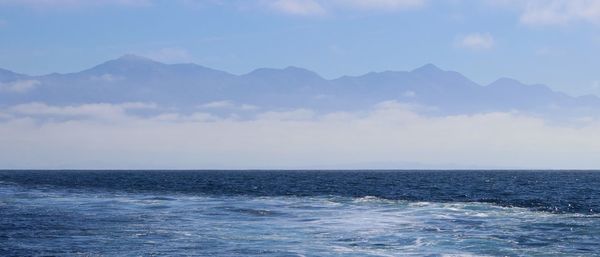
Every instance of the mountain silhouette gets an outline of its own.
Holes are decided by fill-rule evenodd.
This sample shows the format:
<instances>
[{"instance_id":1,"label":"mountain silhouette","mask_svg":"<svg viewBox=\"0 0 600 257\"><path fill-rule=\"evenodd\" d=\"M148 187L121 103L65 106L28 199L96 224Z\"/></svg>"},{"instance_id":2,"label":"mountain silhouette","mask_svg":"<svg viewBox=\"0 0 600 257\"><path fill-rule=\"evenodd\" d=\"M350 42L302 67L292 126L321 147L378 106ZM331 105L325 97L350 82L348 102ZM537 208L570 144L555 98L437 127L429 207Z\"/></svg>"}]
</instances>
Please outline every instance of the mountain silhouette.
<instances>
[{"instance_id":1,"label":"mountain silhouette","mask_svg":"<svg viewBox=\"0 0 600 257\"><path fill-rule=\"evenodd\" d=\"M554 91L543 85L527 85L511 78L502 78L488 85L480 85L457 72L444 70L432 64L427 64L411 71L394 71L372 72L359 76L344 76L334 79L324 79L313 71L291 66L283 69L261 68L246 74L237 75L191 63L183 64L166 64L135 55L126 55L79 72L62 74L57 73L40 76L28 76L0 68L0 82L4 84L15 83L24 80L34 80L38 82L35 88L26 92L0 92L0 99L3 106L33 102L61 105L91 103L151 102L161 105L185 109L193 108L204 103L218 101L228 101L273 109L310 108L318 111L357 110L368 108L380 102L393 100L432 107L436 114L465 114L485 112L518 111L546 115L596 115L600 109L600 99L592 95L573 97L561 92Z\"/></svg>"}]
</instances>

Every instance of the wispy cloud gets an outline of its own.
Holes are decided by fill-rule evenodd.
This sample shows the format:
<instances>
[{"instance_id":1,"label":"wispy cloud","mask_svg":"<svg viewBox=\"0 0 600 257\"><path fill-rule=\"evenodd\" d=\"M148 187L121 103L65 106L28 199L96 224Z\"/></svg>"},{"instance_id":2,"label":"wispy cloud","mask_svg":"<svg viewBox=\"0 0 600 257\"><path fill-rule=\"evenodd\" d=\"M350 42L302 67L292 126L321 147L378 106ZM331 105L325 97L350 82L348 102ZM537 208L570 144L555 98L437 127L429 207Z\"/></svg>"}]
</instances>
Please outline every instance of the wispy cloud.
<instances>
[{"instance_id":1,"label":"wispy cloud","mask_svg":"<svg viewBox=\"0 0 600 257\"><path fill-rule=\"evenodd\" d=\"M223 100L221 101L215 101L202 104L198 106L199 108L216 109L231 108L235 107L235 104L231 101L227 100Z\"/></svg>"},{"instance_id":2,"label":"wispy cloud","mask_svg":"<svg viewBox=\"0 0 600 257\"><path fill-rule=\"evenodd\" d=\"M312 0L277 0L273 1L263 1L263 4L273 10L287 14L295 15L310 16L322 15L326 13L325 9L319 2Z\"/></svg>"},{"instance_id":3,"label":"wispy cloud","mask_svg":"<svg viewBox=\"0 0 600 257\"><path fill-rule=\"evenodd\" d=\"M152 4L152 0L0 0L0 5L21 6L37 9L56 8L75 8L86 7L109 6L148 6Z\"/></svg>"},{"instance_id":4,"label":"wispy cloud","mask_svg":"<svg viewBox=\"0 0 600 257\"><path fill-rule=\"evenodd\" d=\"M242 110L249 111L253 111L258 110L261 108L255 105L247 104L243 104L238 107Z\"/></svg>"},{"instance_id":5,"label":"wispy cloud","mask_svg":"<svg viewBox=\"0 0 600 257\"><path fill-rule=\"evenodd\" d=\"M560 48L548 46L543 46L536 49L535 48L534 54L541 57L558 57L564 55L564 50Z\"/></svg>"},{"instance_id":6,"label":"wispy cloud","mask_svg":"<svg viewBox=\"0 0 600 257\"><path fill-rule=\"evenodd\" d=\"M314 111L306 109L297 109L290 111L269 111L262 113L258 115L258 119L265 120L290 121L295 121L310 120L316 116L316 114Z\"/></svg>"},{"instance_id":7,"label":"wispy cloud","mask_svg":"<svg viewBox=\"0 0 600 257\"><path fill-rule=\"evenodd\" d=\"M109 82L113 82L124 79L124 78L110 74L104 74L102 75L96 76L92 76L91 75L90 80L95 81Z\"/></svg>"},{"instance_id":8,"label":"wispy cloud","mask_svg":"<svg viewBox=\"0 0 600 257\"><path fill-rule=\"evenodd\" d=\"M198 106L197 107L201 109L226 109L235 110L252 111L260 109L258 106L247 104L238 104L232 101L228 100L222 100L220 101L215 101L202 104Z\"/></svg>"},{"instance_id":9,"label":"wispy cloud","mask_svg":"<svg viewBox=\"0 0 600 257\"><path fill-rule=\"evenodd\" d=\"M227 8L244 9L264 9L283 14L294 16L301 16L310 17L331 15L337 13L345 11L366 11L391 12L401 10L419 8L426 5L429 0L250 0L246 1L236 0L225 1L219 0L178 0L173 2L185 6L186 8L193 7L219 6ZM18 6L41 10L48 9L64 9L66 8L73 9L108 6L142 7L153 6L157 6L161 2L157 0L0 0L0 6Z\"/></svg>"},{"instance_id":10,"label":"wispy cloud","mask_svg":"<svg viewBox=\"0 0 600 257\"><path fill-rule=\"evenodd\" d=\"M401 95L404 97L410 98L414 98L418 96L417 95L414 91L406 91Z\"/></svg>"},{"instance_id":11,"label":"wispy cloud","mask_svg":"<svg viewBox=\"0 0 600 257\"><path fill-rule=\"evenodd\" d=\"M0 83L0 92L19 93L26 93L33 90L39 85L41 84L40 81L36 80L19 80L15 81L6 83Z\"/></svg>"},{"instance_id":12,"label":"wispy cloud","mask_svg":"<svg viewBox=\"0 0 600 257\"><path fill-rule=\"evenodd\" d=\"M322 15L335 13L343 10L366 11L385 11L385 12L416 8L424 6L426 4L426 0L265 0L258 2L261 4L271 9L285 14L305 16L322 16Z\"/></svg>"},{"instance_id":13,"label":"wispy cloud","mask_svg":"<svg viewBox=\"0 0 600 257\"><path fill-rule=\"evenodd\" d=\"M600 24L600 1L594 0L489 0L487 1L495 6L511 7L517 9L520 13L520 22L527 25L537 26L544 25L563 25L574 22L588 22L596 24Z\"/></svg>"},{"instance_id":14,"label":"wispy cloud","mask_svg":"<svg viewBox=\"0 0 600 257\"><path fill-rule=\"evenodd\" d=\"M473 33L463 36L459 37L456 43L457 47L465 48L473 50L486 50L491 49L495 46L495 41L490 33Z\"/></svg>"},{"instance_id":15,"label":"wispy cloud","mask_svg":"<svg viewBox=\"0 0 600 257\"><path fill-rule=\"evenodd\" d=\"M426 4L426 0L334 0L330 2L336 6L340 7L351 8L361 10L371 10L390 11L421 7Z\"/></svg>"},{"instance_id":16,"label":"wispy cloud","mask_svg":"<svg viewBox=\"0 0 600 257\"><path fill-rule=\"evenodd\" d=\"M127 111L131 110L152 109L156 109L158 105L150 103L130 102L131 103L113 104L103 103L63 106L48 105L44 103L35 102L33 103L22 104L13 106L7 109L6 113L10 113L16 115L21 115L38 117L47 116L59 116L63 117L110 120L116 120L128 117Z\"/></svg>"}]
</instances>

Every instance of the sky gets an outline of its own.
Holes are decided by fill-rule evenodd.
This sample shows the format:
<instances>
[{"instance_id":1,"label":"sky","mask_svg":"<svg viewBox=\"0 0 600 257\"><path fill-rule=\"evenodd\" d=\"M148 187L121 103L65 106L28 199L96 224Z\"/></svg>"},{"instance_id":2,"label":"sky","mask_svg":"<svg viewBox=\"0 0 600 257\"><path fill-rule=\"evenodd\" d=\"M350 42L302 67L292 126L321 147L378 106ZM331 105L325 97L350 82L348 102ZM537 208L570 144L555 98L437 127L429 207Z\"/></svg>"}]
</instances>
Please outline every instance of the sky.
<instances>
[{"instance_id":1,"label":"sky","mask_svg":"<svg viewBox=\"0 0 600 257\"><path fill-rule=\"evenodd\" d=\"M261 67L284 67L292 65L310 69L327 78L389 70L410 70L427 63L433 63L445 69L458 71L484 85L502 77L512 77L527 83L541 83L572 95L600 94L600 20L600 1L592 0L328 0L40 0L0 0L0 67L17 72L36 75L58 72L62 73L79 71L127 53L142 55L167 63L192 62L237 74L243 74Z\"/></svg>"},{"instance_id":2,"label":"sky","mask_svg":"<svg viewBox=\"0 0 600 257\"><path fill-rule=\"evenodd\" d=\"M600 94L600 1L592 0L193 0L0 0L0 68L31 75L77 72L126 54L136 54L166 63L193 63L238 74L244 74L261 67L283 68L291 65L309 69L327 78L365 74L373 71L410 70L431 62L444 69L457 71L483 85L502 77L515 78L527 84L541 83L572 95ZM14 105L0 104L0 168L19 169L159 169L390 168L597 169L600 165L600 120L592 116L570 117L566 123L557 123L526 112L512 111L490 111L432 116L423 114L436 106L420 106L390 98L361 110L341 110L326 112L305 107L293 109L272 109L228 99L214 99L188 111L156 102L80 102L60 105L47 102L20 102ZM26 96L45 86L42 80L28 79L0 83L0 94L7 96ZM116 78L103 74L106 86Z\"/></svg>"}]
</instances>

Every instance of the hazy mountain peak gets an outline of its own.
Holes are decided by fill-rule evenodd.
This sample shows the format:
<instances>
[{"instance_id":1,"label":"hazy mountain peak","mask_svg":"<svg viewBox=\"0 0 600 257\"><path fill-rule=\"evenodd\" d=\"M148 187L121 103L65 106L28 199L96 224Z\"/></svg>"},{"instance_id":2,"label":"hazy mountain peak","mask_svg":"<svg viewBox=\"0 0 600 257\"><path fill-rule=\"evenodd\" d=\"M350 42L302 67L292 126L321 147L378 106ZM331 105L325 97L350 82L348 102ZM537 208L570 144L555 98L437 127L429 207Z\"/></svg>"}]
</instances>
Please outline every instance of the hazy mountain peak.
<instances>
[{"instance_id":1,"label":"hazy mountain peak","mask_svg":"<svg viewBox=\"0 0 600 257\"><path fill-rule=\"evenodd\" d=\"M15 80L24 77L28 76L26 75L16 73L12 71L0 68L0 81L6 81Z\"/></svg>"},{"instance_id":2,"label":"hazy mountain peak","mask_svg":"<svg viewBox=\"0 0 600 257\"><path fill-rule=\"evenodd\" d=\"M284 70L290 72L297 74L300 74L310 76L317 77L321 78L322 77L315 72L307 69L306 69L294 66L289 66L284 69Z\"/></svg>"},{"instance_id":3,"label":"hazy mountain peak","mask_svg":"<svg viewBox=\"0 0 600 257\"><path fill-rule=\"evenodd\" d=\"M426 64L418 68L413 70L412 72L415 73L429 74L434 73L444 72L444 70L440 69L440 68L433 64L429 63L430 64Z\"/></svg>"},{"instance_id":4,"label":"hazy mountain peak","mask_svg":"<svg viewBox=\"0 0 600 257\"><path fill-rule=\"evenodd\" d=\"M515 79L509 78L501 78L488 85L488 89L496 93L503 92L510 97L515 98L517 94L524 94L530 97L535 98L539 98L543 96L548 97L552 95L561 97L566 96L564 93L556 92L552 91L548 86L540 84L525 84Z\"/></svg>"},{"instance_id":5,"label":"hazy mountain peak","mask_svg":"<svg viewBox=\"0 0 600 257\"><path fill-rule=\"evenodd\" d=\"M205 76L212 77L216 76L221 77L228 77L235 76L227 72L210 68L200 65L193 63L180 63L178 64L172 64L168 65L169 70L178 74L188 74L198 76Z\"/></svg>"},{"instance_id":6,"label":"hazy mountain peak","mask_svg":"<svg viewBox=\"0 0 600 257\"><path fill-rule=\"evenodd\" d=\"M0 68L0 74L10 74L17 75L21 75L23 74L19 74L15 72L5 69Z\"/></svg>"},{"instance_id":7,"label":"hazy mountain peak","mask_svg":"<svg viewBox=\"0 0 600 257\"><path fill-rule=\"evenodd\" d=\"M283 69L269 68L260 68L252 71L244 76L260 77L287 76L298 78L300 77L305 78L315 78L322 79L318 74L312 71L294 66L289 66Z\"/></svg>"},{"instance_id":8,"label":"hazy mountain peak","mask_svg":"<svg viewBox=\"0 0 600 257\"><path fill-rule=\"evenodd\" d=\"M531 85L525 84L515 79L509 78L504 77L497 80L489 85L488 86L488 87L493 88L512 88L516 89L521 88L526 88L542 90L547 91L551 91L551 89L545 85L539 84L533 84Z\"/></svg>"},{"instance_id":9,"label":"hazy mountain peak","mask_svg":"<svg viewBox=\"0 0 600 257\"><path fill-rule=\"evenodd\" d=\"M524 84L517 80L512 78L503 77L501 78L500 78L488 85L488 86L492 87L499 86L513 86L518 85L520 86Z\"/></svg>"},{"instance_id":10,"label":"hazy mountain peak","mask_svg":"<svg viewBox=\"0 0 600 257\"><path fill-rule=\"evenodd\" d=\"M166 66L168 65L147 58L136 55L130 54L126 54L116 59L110 60L94 67L88 70L84 71L84 73L102 74L112 74L112 73L129 75L131 73L138 73L140 74L155 71L160 67Z\"/></svg>"},{"instance_id":11,"label":"hazy mountain peak","mask_svg":"<svg viewBox=\"0 0 600 257\"><path fill-rule=\"evenodd\" d=\"M130 54L126 54L116 59L110 60L101 64L95 67L108 66L114 66L112 67L121 66L125 66L133 68L134 67L139 67L151 65L166 65L148 58L136 55Z\"/></svg>"}]
</instances>

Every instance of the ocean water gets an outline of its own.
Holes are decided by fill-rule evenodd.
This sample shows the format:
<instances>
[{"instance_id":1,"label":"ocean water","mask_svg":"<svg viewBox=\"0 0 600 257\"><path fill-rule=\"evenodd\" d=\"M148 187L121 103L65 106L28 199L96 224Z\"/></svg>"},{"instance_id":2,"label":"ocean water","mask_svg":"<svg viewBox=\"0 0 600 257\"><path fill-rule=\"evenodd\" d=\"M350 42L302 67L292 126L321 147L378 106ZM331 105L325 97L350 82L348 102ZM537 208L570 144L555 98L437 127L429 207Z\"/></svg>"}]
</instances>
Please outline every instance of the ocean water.
<instances>
[{"instance_id":1,"label":"ocean water","mask_svg":"<svg viewBox=\"0 0 600 257\"><path fill-rule=\"evenodd\" d=\"M600 172L566 171L282 171L0 171L0 256L600 256Z\"/></svg>"}]
</instances>

